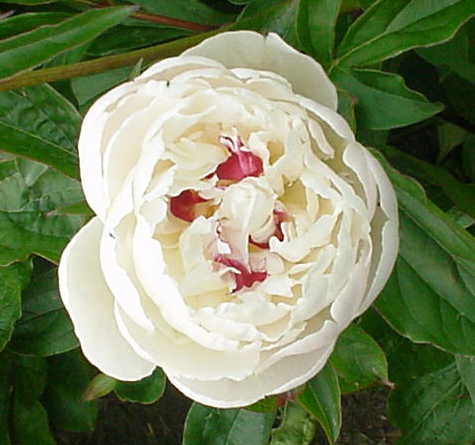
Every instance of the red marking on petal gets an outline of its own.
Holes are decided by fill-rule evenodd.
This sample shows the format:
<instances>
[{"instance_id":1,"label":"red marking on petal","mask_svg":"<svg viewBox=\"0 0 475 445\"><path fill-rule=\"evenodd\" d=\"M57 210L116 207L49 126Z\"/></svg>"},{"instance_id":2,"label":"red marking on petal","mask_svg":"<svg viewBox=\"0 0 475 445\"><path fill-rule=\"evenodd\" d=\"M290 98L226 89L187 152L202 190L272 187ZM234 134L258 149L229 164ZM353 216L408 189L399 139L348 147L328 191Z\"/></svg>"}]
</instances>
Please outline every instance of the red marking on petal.
<instances>
[{"instance_id":1,"label":"red marking on petal","mask_svg":"<svg viewBox=\"0 0 475 445\"><path fill-rule=\"evenodd\" d=\"M273 234L269 238L269 239L273 236L277 237L279 241L283 241L284 237L281 226L282 222L289 220L288 216L285 212L277 210L273 210L273 215L275 223L275 229ZM269 249L269 241L265 242L258 242L254 241L250 236L249 238L249 242L254 245L262 249Z\"/></svg>"},{"instance_id":2,"label":"red marking on petal","mask_svg":"<svg viewBox=\"0 0 475 445\"><path fill-rule=\"evenodd\" d=\"M260 272L250 271L240 262L236 260L223 255L216 255L215 261L238 270L240 273L233 273L236 283L236 287L232 292L236 292L245 287L250 287L256 282L261 282L265 280L267 276L267 272Z\"/></svg>"},{"instance_id":3,"label":"red marking on petal","mask_svg":"<svg viewBox=\"0 0 475 445\"><path fill-rule=\"evenodd\" d=\"M194 206L199 203L206 202L207 200L199 196L198 192L191 190L185 190L177 196L171 197L170 202L170 210L173 215L180 219L190 222L192 222L196 217L194 210Z\"/></svg>"},{"instance_id":4,"label":"red marking on petal","mask_svg":"<svg viewBox=\"0 0 475 445\"><path fill-rule=\"evenodd\" d=\"M226 180L233 180L237 181L250 176L258 177L263 171L263 164L261 159L246 148L242 140L239 135L236 134L232 136L221 136L220 141L224 146L230 150L231 154L226 160L217 167L216 172L219 179Z\"/></svg>"}]
</instances>

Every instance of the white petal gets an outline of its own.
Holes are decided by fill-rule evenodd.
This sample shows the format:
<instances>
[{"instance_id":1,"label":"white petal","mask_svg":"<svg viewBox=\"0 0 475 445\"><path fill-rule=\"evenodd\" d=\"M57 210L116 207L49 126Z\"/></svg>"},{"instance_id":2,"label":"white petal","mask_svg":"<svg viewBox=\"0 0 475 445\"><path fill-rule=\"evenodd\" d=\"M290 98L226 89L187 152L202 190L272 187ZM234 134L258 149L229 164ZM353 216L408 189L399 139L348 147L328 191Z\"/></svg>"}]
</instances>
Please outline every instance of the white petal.
<instances>
[{"instance_id":1,"label":"white petal","mask_svg":"<svg viewBox=\"0 0 475 445\"><path fill-rule=\"evenodd\" d=\"M100 256L101 266L106 283L114 295L117 302L132 319L148 331L154 331L154 325L145 312L142 306L140 291L135 282L137 281L133 268L133 260L131 254L131 241L135 223L135 219L131 214L115 228L115 235L104 232L101 239L100 246Z\"/></svg>"},{"instance_id":2,"label":"white petal","mask_svg":"<svg viewBox=\"0 0 475 445\"><path fill-rule=\"evenodd\" d=\"M102 274L99 258L99 241L103 230L103 226L99 218L94 218L81 229L70 242L63 253L59 268L59 282L61 297L74 325L75 332L81 344L82 350L89 361L107 375L120 380L138 380L150 374L154 370L155 365L139 357L119 332L113 312L114 298L106 284Z\"/></svg>"},{"instance_id":3,"label":"white petal","mask_svg":"<svg viewBox=\"0 0 475 445\"><path fill-rule=\"evenodd\" d=\"M203 404L221 408L227 408L247 406L269 395L283 393L307 381L323 368L333 349L333 343L306 354L285 357L260 374L255 374L241 381L236 381L229 379L224 379L212 381L203 381L176 376L172 374L168 375L169 380L182 392L187 396Z\"/></svg>"},{"instance_id":4,"label":"white petal","mask_svg":"<svg viewBox=\"0 0 475 445\"><path fill-rule=\"evenodd\" d=\"M396 194L387 176L379 162L367 151L368 163L376 181L379 193L380 205L381 210L377 211L372 223L372 237L374 241L373 263L374 265L370 273L370 281L371 285L369 289L365 300L360 308L359 313L364 312L372 303L381 291L390 275L397 257L399 244L398 227L398 210Z\"/></svg>"},{"instance_id":5,"label":"white petal","mask_svg":"<svg viewBox=\"0 0 475 445\"><path fill-rule=\"evenodd\" d=\"M170 80L181 73L191 70L203 69L208 67L219 68L224 67L219 62L202 57L186 57L182 56L167 58L158 62L151 66L140 75L136 80L145 81L151 78L158 80Z\"/></svg>"},{"instance_id":6,"label":"white petal","mask_svg":"<svg viewBox=\"0 0 475 445\"><path fill-rule=\"evenodd\" d=\"M271 33L266 36L250 31L235 31L237 32L220 33L185 51L182 55L203 56L220 62L228 68L249 68L277 73L290 81L296 93L309 98L333 110L337 110L337 94L334 86L325 73L321 65L311 58L297 51L282 40L277 34Z\"/></svg>"},{"instance_id":7,"label":"white petal","mask_svg":"<svg viewBox=\"0 0 475 445\"><path fill-rule=\"evenodd\" d=\"M107 204L102 170L103 166L102 157L105 146L103 143L103 135L112 110L120 99L135 92L136 88L133 82L128 82L113 89L103 96L92 105L85 117L82 124L78 145L78 150L80 161L80 167L81 181L84 192L89 205L100 218L104 220Z\"/></svg>"},{"instance_id":8,"label":"white petal","mask_svg":"<svg viewBox=\"0 0 475 445\"><path fill-rule=\"evenodd\" d=\"M156 309L150 308L153 313L157 328L153 334L149 334L137 325L119 308L118 318L121 317L119 325L121 330L140 355L149 357L169 375L175 375L196 378L202 380L215 380L227 376L232 379L241 380L250 375L258 362L259 352L257 347L236 351L218 351L209 349L200 345L185 337L178 335L167 335L160 327L165 323Z\"/></svg>"},{"instance_id":9,"label":"white petal","mask_svg":"<svg viewBox=\"0 0 475 445\"><path fill-rule=\"evenodd\" d=\"M237 341L227 339L221 334L206 331L194 322L192 318L191 310L186 304L183 297L180 293L177 284L167 272L162 248L159 242L151 237L150 230L145 220L139 214L133 240L133 259L138 277L143 287L149 296L159 308L163 317L170 326L202 345L210 349L226 351L237 349L238 345Z\"/></svg>"}]
</instances>

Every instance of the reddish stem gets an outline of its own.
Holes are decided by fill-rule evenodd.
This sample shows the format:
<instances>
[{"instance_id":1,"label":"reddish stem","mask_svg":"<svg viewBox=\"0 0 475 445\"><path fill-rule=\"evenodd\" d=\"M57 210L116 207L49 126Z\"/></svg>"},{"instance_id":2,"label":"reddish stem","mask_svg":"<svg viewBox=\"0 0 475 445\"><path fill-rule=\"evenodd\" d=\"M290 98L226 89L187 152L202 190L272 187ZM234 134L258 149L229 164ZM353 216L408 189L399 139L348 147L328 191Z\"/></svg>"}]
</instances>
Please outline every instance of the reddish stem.
<instances>
[{"instance_id":1,"label":"reddish stem","mask_svg":"<svg viewBox=\"0 0 475 445\"><path fill-rule=\"evenodd\" d=\"M216 28L215 27L208 25L183 20L145 12L138 11L131 14L131 17L137 19L162 24L179 28L188 29L194 31L202 32L211 30Z\"/></svg>"}]
</instances>

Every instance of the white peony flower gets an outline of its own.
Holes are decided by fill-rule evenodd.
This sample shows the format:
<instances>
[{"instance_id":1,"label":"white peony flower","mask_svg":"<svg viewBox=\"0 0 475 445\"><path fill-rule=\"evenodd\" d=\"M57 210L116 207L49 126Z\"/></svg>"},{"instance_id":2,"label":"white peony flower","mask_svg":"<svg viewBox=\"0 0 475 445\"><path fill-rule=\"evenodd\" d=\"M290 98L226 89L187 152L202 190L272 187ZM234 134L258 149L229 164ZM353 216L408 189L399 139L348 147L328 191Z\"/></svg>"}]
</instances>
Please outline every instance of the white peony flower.
<instances>
[{"instance_id":1,"label":"white peony flower","mask_svg":"<svg viewBox=\"0 0 475 445\"><path fill-rule=\"evenodd\" d=\"M220 407L235 407L251 404L267 395L285 392L309 380L324 366L340 333L373 302L388 278L398 252L397 205L394 191L381 166L355 138L345 120L336 113L337 92L319 64L290 47L274 33L264 37L254 32L242 31L219 34L176 57L158 62L133 81L118 86L99 99L84 118L79 145L81 176L88 203L97 215L79 231L65 250L59 267L60 291L86 357L104 373L121 380L138 380L150 374L156 366L162 367L171 382L186 395L204 404Z\"/></svg>"}]
</instances>

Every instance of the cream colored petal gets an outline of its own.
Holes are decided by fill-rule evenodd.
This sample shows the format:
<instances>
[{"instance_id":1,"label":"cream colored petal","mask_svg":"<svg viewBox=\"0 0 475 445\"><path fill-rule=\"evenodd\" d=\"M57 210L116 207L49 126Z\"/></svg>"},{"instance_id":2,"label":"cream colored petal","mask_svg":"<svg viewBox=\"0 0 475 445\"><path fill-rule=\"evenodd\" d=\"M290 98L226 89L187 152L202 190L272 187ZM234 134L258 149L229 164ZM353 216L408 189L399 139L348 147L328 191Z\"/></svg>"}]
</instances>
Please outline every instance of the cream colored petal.
<instances>
[{"instance_id":1,"label":"cream colored petal","mask_svg":"<svg viewBox=\"0 0 475 445\"><path fill-rule=\"evenodd\" d=\"M287 79L292 85L296 93L309 98L333 110L337 110L337 96L336 89L320 65L310 57L298 52L285 42L276 33L271 33L265 36L252 31L237 31L218 34L185 51L182 55L189 56L203 56L220 62L228 68L249 68L277 73Z\"/></svg>"},{"instance_id":2,"label":"cream colored petal","mask_svg":"<svg viewBox=\"0 0 475 445\"><path fill-rule=\"evenodd\" d=\"M372 231L371 236L373 240L373 266L370 272L370 286L365 299L358 312L359 314L365 311L372 303L381 291L390 275L397 257L399 244L399 239L398 230L399 226L397 198L393 187L379 162L367 151L368 164L373 174L378 188L380 204L372 223Z\"/></svg>"},{"instance_id":3,"label":"cream colored petal","mask_svg":"<svg viewBox=\"0 0 475 445\"><path fill-rule=\"evenodd\" d=\"M155 365L139 357L120 333L113 312L114 298L104 280L99 259L99 242L104 228L99 218L93 218L73 238L63 253L59 268L59 284L61 296L64 304L72 320L76 334L80 342L83 351L88 360L106 374L120 380L138 380L150 374L154 370Z\"/></svg>"},{"instance_id":4,"label":"cream colored petal","mask_svg":"<svg viewBox=\"0 0 475 445\"><path fill-rule=\"evenodd\" d=\"M361 184L366 196L366 204L368 208L367 218L371 218L373 217L377 201L377 197L378 193L374 175L369 166L366 153L367 151L362 145L356 142L351 142L346 148L343 154L343 160L356 174Z\"/></svg>"},{"instance_id":5,"label":"cream colored petal","mask_svg":"<svg viewBox=\"0 0 475 445\"><path fill-rule=\"evenodd\" d=\"M236 351L217 351L206 348L189 339L178 336L178 340L171 336L167 336L159 327L165 322L157 311L154 315L158 328L153 334L149 334L132 321L122 310L118 307L120 321L119 325L122 332L136 349L139 354L150 358L169 375L176 375L195 378L206 381L219 379L226 376L239 381L250 375L258 362L259 352L257 347Z\"/></svg>"},{"instance_id":6,"label":"cream colored petal","mask_svg":"<svg viewBox=\"0 0 475 445\"><path fill-rule=\"evenodd\" d=\"M141 81L146 81L150 79L161 80L170 80L183 72L191 70L197 70L211 67L216 68L223 68L223 65L218 62L217 61L202 57L185 57L182 55L177 57L170 57L156 63L143 72L136 80Z\"/></svg>"},{"instance_id":7,"label":"cream colored petal","mask_svg":"<svg viewBox=\"0 0 475 445\"><path fill-rule=\"evenodd\" d=\"M169 380L182 392L187 396L203 404L220 408L229 408L247 406L269 395L278 394L290 390L312 378L325 364L333 349L333 343L308 353L286 357L261 373L252 375L241 381L235 381L228 378L212 381L206 381L176 376L168 373Z\"/></svg>"},{"instance_id":8,"label":"cream colored petal","mask_svg":"<svg viewBox=\"0 0 475 445\"><path fill-rule=\"evenodd\" d=\"M110 139L105 150L103 160L104 164L103 171L106 187L106 191L108 202L112 202L120 189L129 173L138 165L143 164L144 139L151 124L154 122L167 111L171 104L165 104L163 100L155 100L150 103L144 104L141 109L130 114L115 131L113 135ZM155 156L145 161L150 170L153 170L157 159L161 151L159 146L154 148ZM150 180L149 175L145 174L145 180ZM138 177L141 172L137 172L133 174ZM131 104L126 104L129 108Z\"/></svg>"},{"instance_id":9,"label":"cream colored petal","mask_svg":"<svg viewBox=\"0 0 475 445\"><path fill-rule=\"evenodd\" d=\"M209 332L202 328L193 321L192 314L192 309L187 306L182 294L180 294L178 285L167 272L167 266L164 260L162 247L159 242L151 237L150 228L144 219L139 214L133 237L133 249L132 253L136 272L141 284L149 297L158 307L165 321L172 327L206 348L225 351L232 351L238 348L238 342L226 339L223 335L213 332Z\"/></svg>"},{"instance_id":10,"label":"cream colored petal","mask_svg":"<svg viewBox=\"0 0 475 445\"><path fill-rule=\"evenodd\" d=\"M107 204L102 173L103 164L102 159L104 147L102 141L104 129L107 123L111 111L116 105L119 100L135 91L135 87L132 82L128 82L113 89L103 96L92 105L85 117L82 124L78 145L78 149L80 161L80 167L81 181L84 192L89 205L100 218L104 220Z\"/></svg>"},{"instance_id":11,"label":"cream colored petal","mask_svg":"<svg viewBox=\"0 0 475 445\"><path fill-rule=\"evenodd\" d=\"M131 254L131 241L136 219L130 214L116 227L113 235L103 232L100 244L100 256L101 266L106 283L114 295L117 302L130 317L148 331L154 331L154 325L145 312L142 306L140 291L134 282L134 278L133 263Z\"/></svg>"}]
</instances>

